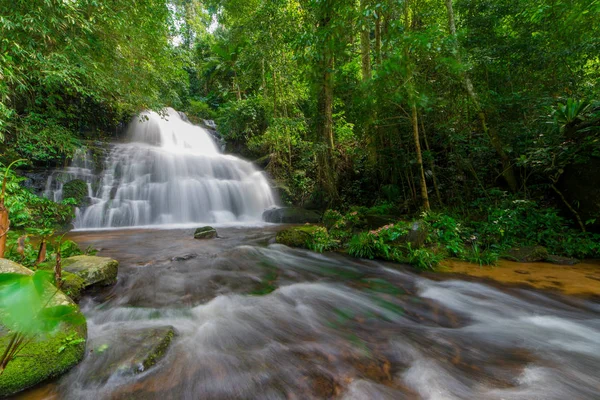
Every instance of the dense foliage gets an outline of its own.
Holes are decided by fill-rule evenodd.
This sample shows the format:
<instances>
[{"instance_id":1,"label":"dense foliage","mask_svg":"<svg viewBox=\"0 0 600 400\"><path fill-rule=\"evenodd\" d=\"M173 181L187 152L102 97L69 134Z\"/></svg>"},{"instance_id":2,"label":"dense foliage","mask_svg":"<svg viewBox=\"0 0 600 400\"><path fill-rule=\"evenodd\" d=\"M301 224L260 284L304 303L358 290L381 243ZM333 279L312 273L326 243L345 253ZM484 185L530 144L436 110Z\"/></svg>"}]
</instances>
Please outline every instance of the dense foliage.
<instances>
[{"instance_id":1,"label":"dense foliage","mask_svg":"<svg viewBox=\"0 0 600 400\"><path fill-rule=\"evenodd\" d=\"M34 162L43 163L59 163L72 154L77 145L77 137L101 134L114 128L118 122L143 109L161 107L167 103L178 105L178 88L182 86L180 77L183 73L176 50L171 44L173 17L166 2L162 0L146 0L134 2L124 2L109 0L83 0L69 1L47 0L16 0L12 1L0 1L0 134L6 145L3 149L15 151Z\"/></svg>"},{"instance_id":2,"label":"dense foliage","mask_svg":"<svg viewBox=\"0 0 600 400\"><path fill-rule=\"evenodd\" d=\"M189 92L199 116L209 115L205 109L215 110L222 132L235 150L255 159L267 155L266 167L279 183L288 201L320 206L370 203L391 198L409 210L429 207L429 197L435 206L467 206L476 198L486 197L493 186L519 194L521 199L543 198L566 210L577 224L577 199L563 196L560 179L565 167L599 155L600 119L597 82L600 77L600 28L593 21L600 19L600 5L592 0L573 2L458 0L454 2L407 1L261 1L213 0L205 3L219 22L212 33L200 32L191 43L191 73L197 85Z\"/></svg>"},{"instance_id":3,"label":"dense foliage","mask_svg":"<svg viewBox=\"0 0 600 400\"><path fill-rule=\"evenodd\" d=\"M472 253L493 252L520 241L541 243L557 253L581 256L593 254L593 236L582 233L600 227L599 209L593 195L586 199L566 186L575 179L592 184L600 180L600 168L574 174L574 166L600 165L600 99L597 83L600 79L600 3L593 0L571 1L411 0L396 1L240 0L145 0L125 3L112 0L18 0L0 2L0 132L3 138L2 163L25 157L34 164L64 164L84 139L114 135L129 117L142 109L172 106L187 111L191 119L215 119L231 151L255 160L271 174L285 202L324 210L332 207L347 212L353 206L388 207L388 212L416 217L432 209L458 221L468 234L479 238ZM12 187L6 200L15 227L36 219L42 226L65 223L71 208L42 201ZM315 249L330 249L336 240L348 240L358 253L386 252L375 233L332 239L329 228ZM461 256L457 243L443 243L456 256ZM504 234L517 229L522 236ZM349 236L348 230L338 229L339 234Z\"/></svg>"}]
</instances>

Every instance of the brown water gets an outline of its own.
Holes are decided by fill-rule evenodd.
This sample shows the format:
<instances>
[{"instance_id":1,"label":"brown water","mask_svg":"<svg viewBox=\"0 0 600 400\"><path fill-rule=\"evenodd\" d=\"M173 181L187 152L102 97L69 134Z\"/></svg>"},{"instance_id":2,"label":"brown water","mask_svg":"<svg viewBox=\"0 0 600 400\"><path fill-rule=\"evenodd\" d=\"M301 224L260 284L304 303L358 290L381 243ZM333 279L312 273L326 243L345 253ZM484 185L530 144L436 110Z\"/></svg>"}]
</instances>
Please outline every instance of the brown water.
<instances>
[{"instance_id":1,"label":"brown water","mask_svg":"<svg viewBox=\"0 0 600 400\"><path fill-rule=\"evenodd\" d=\"M536 288L572 295L600 298L600 260L590 260L574 265L558 265L540 262L526 263L521 263L504 260L499 260L496 266L481 266L456 260L448 260L443 263L442 272L461 274L482 278L488 278L504 284L530 286Z\"/></svg>"},{"instance_id":2,"label":"brown water","mask_svg":"<svg viewBox=\"0 0 600 400\"><path fill-rule=\"evenodd\" d=\"M355 399L600 399L600 304L593 301L520 288L501 288L438 274L434 280L397 265L352 259L338 254L323 255L272 244L277 227L264 228L219 229L220 239L201 241L192 239L192 230L147 231L133 230L78 233L73 238L81 244L102 248L100 255L117 258L121 263L117 285L82 300L81 305L88 319L89 336L88 351L92 350L99 337L130 337L106 349L107 355L116 355L135 346L135 337L125 335L135 329L173 325L178 334L165 357L157 365L138 375L111 374L107 379L97 379L106 372L89 357L57 382L25 394L25 398L94 399L297 399L324 398ZM192 254L187 260L173 262L173 258Z\"/></svg>"}]
</instances>

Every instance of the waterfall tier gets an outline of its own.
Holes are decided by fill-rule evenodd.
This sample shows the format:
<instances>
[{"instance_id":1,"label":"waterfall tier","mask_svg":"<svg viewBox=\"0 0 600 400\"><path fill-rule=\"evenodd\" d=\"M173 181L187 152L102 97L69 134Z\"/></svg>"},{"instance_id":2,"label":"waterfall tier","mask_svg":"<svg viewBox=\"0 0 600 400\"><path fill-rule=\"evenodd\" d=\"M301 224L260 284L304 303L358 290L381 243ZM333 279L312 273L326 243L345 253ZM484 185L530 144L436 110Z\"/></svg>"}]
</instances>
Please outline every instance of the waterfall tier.
<instances>
[{"instance_id":1,"label":"waterfall tier","mask_svg":"<svg viewBox=\"0 0 600 400\"><path fill-rule=\"evenodd\" d=\"M61 201L63 183L76 179L84 180L88 185L89 205L78 209L74 225L78 229L143 226L168 224L213 223L259 221L264 210L275 205L275 199L266 177L249 162L230 155L221 154L208 131L183 120L177 111L168 108L165 116L152 112L144 112L129 125L125 143L112 144L105 158L102 171L94 174L94 164L87 150L79 150L69 168L52 175L48 181L46 195L56 201Z\"/></svg>"}]
</instances>

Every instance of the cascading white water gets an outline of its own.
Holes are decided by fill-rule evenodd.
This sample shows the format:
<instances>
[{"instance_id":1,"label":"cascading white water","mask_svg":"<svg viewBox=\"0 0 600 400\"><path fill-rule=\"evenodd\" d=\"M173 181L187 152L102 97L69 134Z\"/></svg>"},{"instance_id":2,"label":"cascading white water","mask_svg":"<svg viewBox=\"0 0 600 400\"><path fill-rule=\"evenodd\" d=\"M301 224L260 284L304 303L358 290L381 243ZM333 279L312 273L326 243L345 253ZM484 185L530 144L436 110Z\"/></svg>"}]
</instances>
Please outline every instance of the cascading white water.
<instances>
[{"instance_id":1,"label":"cascading white water","mask_svg":"<svg viewBox=\"0 0 600 400\"><path fill-rule=\"evenodd\" d=\"M220 153L208 131L186 121L173 109L167 109L165 117L153 112L144 112L131 123L126 135L126 142L113 145L104 163L104 168L100 177L94 175L86 152L75 157L73 165L62 172L62 181L81 179L88 183L90 205L78 211L74 224L76 229L143 226L164 224L215 223L242 221L259 221L264 210L275 205L275 198L265 176L250 163L236 157ZM57 201L62 199L62 184L55 178L49 178L45 195Z\"/></svg>"}]
</instances>

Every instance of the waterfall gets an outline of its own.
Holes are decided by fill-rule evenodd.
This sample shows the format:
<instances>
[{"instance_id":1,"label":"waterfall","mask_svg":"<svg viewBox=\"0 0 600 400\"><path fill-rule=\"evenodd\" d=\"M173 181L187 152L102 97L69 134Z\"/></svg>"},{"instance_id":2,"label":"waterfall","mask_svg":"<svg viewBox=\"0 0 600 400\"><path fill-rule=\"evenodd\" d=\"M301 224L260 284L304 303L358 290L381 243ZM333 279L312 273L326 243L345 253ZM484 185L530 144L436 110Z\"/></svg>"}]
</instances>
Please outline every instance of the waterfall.
<instances>
[{"instance_id":1,"label":"waterfall","mask_svg":"<svg viewBox=\"0 0 600 400\"><path fill-rule=\"evenodd\" d=\"M76 210L75 229L123 227L201 223L216 223L260 221L263 210L275 205L275 199L266 177L249 162L220 152L208 131L183 119L177 111L169 108L163 116L151 111L145 112L132 121L126 133L126 142L112 144L105 159L102 171L95 173L89 152L80 149L69 167L52 175L47 181L46 196L57 201L62 200L62 189L64 182L75 179L82 179L88 184L89 205Z\"/></svg>"}]
</instances>

